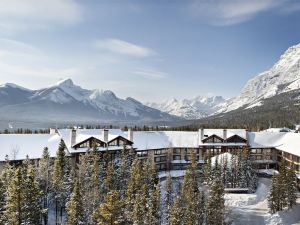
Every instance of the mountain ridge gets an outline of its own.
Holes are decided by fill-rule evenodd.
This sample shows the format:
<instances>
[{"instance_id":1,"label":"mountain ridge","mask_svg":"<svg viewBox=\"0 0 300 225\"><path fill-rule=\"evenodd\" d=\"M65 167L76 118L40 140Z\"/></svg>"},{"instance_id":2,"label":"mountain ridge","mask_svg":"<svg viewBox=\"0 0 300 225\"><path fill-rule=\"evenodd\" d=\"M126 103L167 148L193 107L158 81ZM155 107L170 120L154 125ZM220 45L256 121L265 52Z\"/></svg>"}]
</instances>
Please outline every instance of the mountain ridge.
<instances>
[{"instance_id":1,"label":"mountain ridge","mask_svg":"<svg viewBox=\"0 0 300 225\"><path fill-rule=\"evenodd\" d=\"M20 117L24 119L33 120L40 120L75 121L81 118L92 121L126 121L130 122L149 121L155 120L162 121L170 121L182 119L168 114L144 105L135 99L131 98L122 99L117 97L111 90L88 90L74 84L71 79L64 79L51 86L35 90L31 90L18 85L8 83L0 86L0 111L5 119L12 120ZM21 110L23 106L25 109ZM19 114L13 113L18 112Z\"/></svg>"}]
</instances>

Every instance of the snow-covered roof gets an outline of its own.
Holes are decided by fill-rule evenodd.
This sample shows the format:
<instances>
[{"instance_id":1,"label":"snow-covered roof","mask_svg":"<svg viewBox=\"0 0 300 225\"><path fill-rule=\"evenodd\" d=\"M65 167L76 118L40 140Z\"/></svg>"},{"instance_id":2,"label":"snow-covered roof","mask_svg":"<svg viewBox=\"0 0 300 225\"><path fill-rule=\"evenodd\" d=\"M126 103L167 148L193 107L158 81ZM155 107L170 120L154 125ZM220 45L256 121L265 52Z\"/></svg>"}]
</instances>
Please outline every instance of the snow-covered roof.
<instances>
[{"instance_id":1,"label":"snow-covered roof","mask_svg":"<svg viewBox=\"0 0 300 225\"><path fill-rule=\"evenodd\" d=\"M61 139L59 135L55 134L0 134L0 161L4 161L7 155L10 160L22 160L26 159L27 154L30 159L36 159L41 157L45 147L48 147L51 158L55 156Z\"/></svg>"},{"instance_id":2,"label":"snow-covered roof","mask_svg":"<svg viewBox=\"0 0 300 225\"><path fill-rule=\"evenodd\" d=\"M264 132L295 132L295 130L292 130L288 128L284 127L282 128L269 128L263 131Z\"/></svg>"},{"instance_id":3,"label":"snow-covered roof","mask_svg":"<svg viewBox=\"0 0 300 225\"><path fill-rule=\"evenodd\" d=\"M76 140L75 144L81 143L83 141L88 139L92 137L96 138L99 140L104 141L103 138L103 129L77 129L76 132ZM72 129L59 129L58 132L59 134L65 142L66 145L69 151L71 151L71 133ZM127 138L127 135L120 129L109 129L108 132L108 141L110 141L116 138L116 137L121 136L125 138Z\"/></svg>"},{"instance_id":4,"label":"snow-covered roof","mask_svg":"<svg viewBox=\"0 0 300 225\"><path fill-rule=\"evenodd\" d=\"M227 133L227 138L231 137L232 136L237 135L245 139L247 139L247 131L244 129L226 129ZM224 129L203 129L203 132L204 138L207 137L214 135L216 135L222 138L223 138L223 133Z\"/></svg>"},{"instance_id":5,"label":"snow-covered roof","mask_svg":"<svg viewBox=\"0 0 300 225\"><path fill-rule=\"evenodd\" d=\"M290 153L295 155L300 156L300 133L284 132L268 132L265 131L261 132L249 132L249 145L253 148L266 148L270 147Z\"/></svg>"},{"instance_id":6,"label":"snow-covered roof","mask_svg":"<svg viewBox=\"0 0 300 225\"><path fill-rule=\"evenodd\" d=\"M199 133L197 132L179 131L138 131L133 133L133 140L134 144L133 147L138 149L139 150L155 149L175 147L182 147L195 148L199 147Z\"/></svg>"}]
</instances>

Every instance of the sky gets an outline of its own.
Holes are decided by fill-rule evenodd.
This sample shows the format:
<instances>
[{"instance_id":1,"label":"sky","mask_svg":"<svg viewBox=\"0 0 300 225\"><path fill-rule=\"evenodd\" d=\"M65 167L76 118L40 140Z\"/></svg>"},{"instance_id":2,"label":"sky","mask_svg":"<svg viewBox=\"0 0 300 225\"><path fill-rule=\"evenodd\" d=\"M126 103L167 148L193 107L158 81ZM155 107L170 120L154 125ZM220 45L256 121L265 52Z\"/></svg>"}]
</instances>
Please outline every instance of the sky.
<instances>
[{"instance_id":1,"label":"sky","mask_svg":"<svg viewBox=\"0 0 300 225\"><path fill-rule=\"evenodd\" d=\"M203 95L221 95L227 98L237 95L248 80L272 66L288 47L300 43L300 1L294 0L140 0L0 0L0 83L14 83L32 89L36 89L52 85L61 79L71 78L74 83L88 89L113 90L120 98L133 97L143 102L159 102L172 98L182 99Z\"/></svg>"}]
</instances>

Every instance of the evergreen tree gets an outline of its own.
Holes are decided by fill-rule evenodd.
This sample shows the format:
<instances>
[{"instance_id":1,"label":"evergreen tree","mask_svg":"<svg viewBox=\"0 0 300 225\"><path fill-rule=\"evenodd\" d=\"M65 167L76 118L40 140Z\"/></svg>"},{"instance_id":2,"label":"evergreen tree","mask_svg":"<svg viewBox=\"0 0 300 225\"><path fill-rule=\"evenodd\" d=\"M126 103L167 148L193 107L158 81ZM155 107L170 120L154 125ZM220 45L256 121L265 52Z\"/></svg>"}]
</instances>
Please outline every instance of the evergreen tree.
<instances>
[{"instance_id":1,"label":"evergreen tree","mask_svg":"<svg viewBox=\"0 0 300 225\"><path fill-rule=\"evenodd\" d=\"M109 162L106 171L106 176L104 180L105 190L107 192L114 190L116 190L116 175L115 166L113 162Z\"/></svg>"},{"instance_id":2,"label":"evergreen tree","mask_svg":"<svg viewBox=\"0 0 300 225\"><path fill-rule=\"evenodd\" d=\"M5 188L4 183L1 176L0 181L0 224L5 224L5 220L6 212L5 214L6 208L6 186Z\"/></svg>"},{"instance_id":3,"label":"evergreen tree","mask_svg":"<svg viewBox=\"0 0 300 225\"><path fill-rule=\"evenodd\" d=\"M223 225L224 223L224 215L225 207L224 202L225 204L224 197L224 187L219 173L217 175L212 185L209 196L206 209L206 224L209 225Z\"/></svg>"},{"instance_id":4,"label":"evergreen tree","mask_svg":"<svg viewBox=\"0 0 300 225\"><path fill-rule=\"evenodd\" d=\"M97 225L124 225L129 224L125 222L124 207L125 206L124 202L120 197L120 193L117 191L110 191L105 198L105 201L100 206L93 214L93 218Z\"/></svg>"},{"instance_id":5,"label":"evergreen tree","mask_svg":"<svg viewBox=\"0 0 300 225\"><path fill-rule=\"evenodd\" d=\"M135 160L132 165L130 176L126 193L126 208L127 216L129 221L132 219L133 209L138 192L141 190L142 184L142 180L141 161L139 160Z\"/></svg>"},{"instance_id":6,"label":"evergreen tree","mask_svg":"<svg viewBox=\"0 0 300 225\"><path fill-rule=\"evenodd\" d=\"M156 185L155 189L150 195L147 201L148 202L148 206L146 218L147 218L146 223L148 225L159 225L160 223L160 187L159 185L160 184Z\"/></svg>"},{"instance_id":7,"label":"evergreen tree","mask_svg":"<svg viewBox=\"0 0 300 225\"><path fill-rule=\"evenodd\" d=\"M65 154L65 145L63 141L63 139L60 143L54 163L53 173L52 178L52 187L54 194L55 203L55 207L56 223L62 223L65 203L67 198L70 194L71 186L71 180L70 167L69 162Z\"/></svg>"},{"instance_id":8,"label":"evergreen tree","mask_svg":"<svg viewBox=\"0 0 300 225\"><path fill-rule=\"evenodd\" d=\"M287 173L287 186L288 184L287 191L287 197L288 207L291 208L295 205L296 205L297 195L297 177L293 169L294 168L290 168Z\"/></svg>"},{"instance_id":9,"label":"evergreen tree","mask_svg":"<svg viewBox=\"0 0 300 225\"><path fill-rule=\"evenodd\" d=\"M182 219L183 217L183 209L181 197L180 196L176 198L174 203L171 209L170 214L169 224L172 225L183 225Z\"/></svg>"},{"instance_id":10,"label":"evergreen tree","mask_svg":"<svg viewBox=\"0 0 300 225\"><path fill-rule=\"evenodd\" d=\"M166 184L166 189L164 205L165 212L164 210L165 219L165 223L167 224L169 223L171 208L173 204L173 193L172 182L172 178L170 175L167 177Z\"/></svg>"},{"instance_id":11,"label":"evergreen tree","mask_svg":"<svg viewBox=\"0 0 300 225\"><path fill-rule=\"evenodd\" d=\"M19 167L15 169L13 176L10 183L9 183L7 195L6 216L6 220L8 224L17 225L21 225L23 221L22 204L23 197L22 176L22 172L20 167Z\"/></svg>"},{"instance_id":12,"label":"evergreen tree","mask_svg":"<svg viewBox=\"0 0 300 225\"><path fill-rule=\"evenodd\" d=\"M36 225L40 224L40 219L43 212L43 209L41 203L41 195L42 193L36 180L35 172L34 171L33 166L29 164L27 167L26 176L24 180L23 189L23 200L22 212L24 216L24 224L32 225Z\"/></svg>"},{"instance_id":13,"label":"evergreen tree","mask_svg":"<svg viewBox=\"0 0 300 225\"><path fill-rule=\"evenodd\" d=\"M67 203L66 205L67 215L67 225L82 225L86 224L84 220L83 213L82 197L80 191L79 183L77 179L74 183L74 187L70 199Z\"/></svg>"},{"instance_id":14,"label":"evergreen tree","mask_svg":"<svg viewBox=\"0 0 300 225\"><path fill-rule=\"evenodd\" d=\"M132 216L131 220L133 224L134 225L146 225L147 218L145 217L148 213L147 212L147 203L149 191L147 184L143 184L141 188L138 192L134 200L133 207Z\"/></svg>"},{"instance_id":15,"label":"evergreen tree","mask_svg":"<svg viewBox=\"0 0 300 225\"><path fill-rule=\"evenodd\" d=\"M39 160L38 173L38 180L39 186L42 192L42 197L43 209L43 219L44 225L48 225L48 217L49 199L51 183L51 177L52 165L49 152L47 147L45 147L43 151L42 157L40 161Z\"/></svg>"},{"instance_id":16,"label":"evergreen tree","mask_svg":"<svg viewBox=\"0 0 300 225\"><path fill-rule=\"evenodd\" d=\"M274 174L272 178L272 184L270 188L270 190L268 196L268 205L270 213L274 214L275 213L278 211L279 211L280 205L280 198L278 188L278 184L279 180L278 179L278 175L276 175Z\"/></svg>"}]
</instances>

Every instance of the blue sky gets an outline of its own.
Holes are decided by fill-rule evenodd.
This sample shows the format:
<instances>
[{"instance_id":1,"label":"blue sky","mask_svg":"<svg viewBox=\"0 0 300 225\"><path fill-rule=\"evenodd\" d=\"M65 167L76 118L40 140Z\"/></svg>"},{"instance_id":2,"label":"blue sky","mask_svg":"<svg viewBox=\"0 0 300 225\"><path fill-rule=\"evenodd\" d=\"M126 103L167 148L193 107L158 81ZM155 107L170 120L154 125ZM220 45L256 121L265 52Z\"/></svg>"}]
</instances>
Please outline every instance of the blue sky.
<instances>
[{"instance_id":1,"label":"blue sky","mask_svg":"<svg viewBox=\"0 0 300 225\"><path fill-rule=\"evenodd\" d=\"M238 94L247 81L259 73L271 67L288 47L300 43L300 1L292 0L217 0L213 1L195 0L148 0L87 0L83 1L75 0L0 0L0 83L12 82L33 89L48 86L63 78L71 78L77 84L90 89L110 89L121 97L130 96L142 101L162 101L173 97L181 99L202 95L222 95L227 98Z\"/></svg>"}]
</instances>

